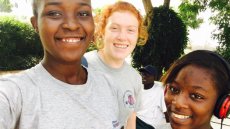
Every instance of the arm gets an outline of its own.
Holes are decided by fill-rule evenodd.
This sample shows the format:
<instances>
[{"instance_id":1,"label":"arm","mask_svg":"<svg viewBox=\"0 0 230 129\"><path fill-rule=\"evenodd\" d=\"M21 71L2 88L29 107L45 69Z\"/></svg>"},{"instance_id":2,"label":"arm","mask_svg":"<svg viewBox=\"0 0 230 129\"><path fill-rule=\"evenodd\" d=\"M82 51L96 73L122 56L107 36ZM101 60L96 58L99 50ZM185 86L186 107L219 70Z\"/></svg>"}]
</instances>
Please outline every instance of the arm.
<instances>
[{"instance_id":1,"label":"arm","mask_svg":"<svg viewBox=\"0 0 230 129\"><path fill-rule=\"evenodd\" d=\"M134 111L129 118L125 127L125 129L136 129L136 114Z\"/></svg>"},{"instance_id":2,"label":"arm","mask_svg":"<svg viewBox=\"0 0 230 129\"><path fill-rule=\"evenodd\" d=\"M20 93L19 90L14 83L10 82L11 81L0 80L0 128L3 129L10 129L15 128L17 121L18 120L21 107L21 95L17 93Z\"/></svg>"},{"instance_id":3,"label":"arm","mask_svg":"<svg viewBox=\"0 0 230 129\"><path fill-rule=\"evenodd\" d=\"M135 100L136 98L135 110L133 111L137 112L142 109L140 108L143 108L142 105L142 92L144 88L143 83L142 85L142 80L141 76L138 76L137 81L138 82L136 82L138 86L135 88Z\"/></svg>"}]
</instances>

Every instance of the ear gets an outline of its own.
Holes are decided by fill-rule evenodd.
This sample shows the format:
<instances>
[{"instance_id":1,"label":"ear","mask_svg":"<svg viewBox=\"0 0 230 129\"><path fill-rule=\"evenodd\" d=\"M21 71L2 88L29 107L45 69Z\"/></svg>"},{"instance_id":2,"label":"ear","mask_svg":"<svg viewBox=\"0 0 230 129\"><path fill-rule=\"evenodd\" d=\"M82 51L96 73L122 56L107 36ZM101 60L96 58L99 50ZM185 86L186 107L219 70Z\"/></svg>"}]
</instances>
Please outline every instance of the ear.
<instances>
[{"instance_id":1,"label":"ear","mask_svg":"<svg viewBox=\"0 0 230 129\"><path fill-rule=\"evenodd\" d=\"M30 20L33 27L37 33L39 33L37 21L37 17L33 16L32 16Z\"/></svg>"}]
</instances>

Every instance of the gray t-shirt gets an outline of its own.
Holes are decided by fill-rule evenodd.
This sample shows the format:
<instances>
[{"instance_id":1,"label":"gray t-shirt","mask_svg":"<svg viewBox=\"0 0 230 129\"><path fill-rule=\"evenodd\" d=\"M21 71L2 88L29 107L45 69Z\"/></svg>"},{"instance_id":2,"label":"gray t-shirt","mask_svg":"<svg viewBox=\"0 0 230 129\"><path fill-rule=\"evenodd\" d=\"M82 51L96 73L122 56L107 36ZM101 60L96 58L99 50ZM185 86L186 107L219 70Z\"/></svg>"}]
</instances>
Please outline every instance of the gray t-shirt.
<instances>
[{"instance_id":1,"label":"gray t-shirt","mask_svg":"<svg viewBox=\"0 0 230 129\"><path fill-rule=\"evenodd\" d=\"M120 115L119 120L120 118L121 125L125 125L126 122L131 113L134 111L136 112L140 110L141 104L141 92L143 88L142 80L140 74L131 66L125 62L121 68L112 68L105 64L100 58L97 51L95 50L93 51L87 52L84 56L87 60L88 64L88 68L103 72L110 76L115 84L114 87L117 91L117 95L119 103Z\"/></svg>"},{"instance_id":2,"label":"gray t-shirt","mask_svg":"<svg viewBox=\"0 0 230 129\"><path fill-rule=\"evenodd\" d=\"M71 129L116 129L120 128L118 118L119 112L117 99L114 95L111 82L109 78L103 74L95 71L93 72L87 69L88 75L86 84L80 85L71 85L58 80L48 73L42 65L38 63L38 65L30 69L14 75L8 75L0 78L0 129Z\"/></svg>"}]
</instances>

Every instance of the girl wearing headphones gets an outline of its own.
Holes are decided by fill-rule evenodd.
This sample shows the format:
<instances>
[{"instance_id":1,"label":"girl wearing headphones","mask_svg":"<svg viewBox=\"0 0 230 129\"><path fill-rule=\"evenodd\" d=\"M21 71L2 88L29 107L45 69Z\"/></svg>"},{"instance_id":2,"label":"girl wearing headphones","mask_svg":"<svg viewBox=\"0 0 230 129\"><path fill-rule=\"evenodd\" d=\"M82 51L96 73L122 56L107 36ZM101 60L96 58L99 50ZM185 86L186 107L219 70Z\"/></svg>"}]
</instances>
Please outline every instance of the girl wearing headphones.
<instances>
[{"instance_id":1,"label":"girl wearing headphones","mask_svg":"<svg viewBox=\"0 0 230 129\"><path fill-rule=\"evenodd\" d=\"M230 110L230 71L229 64L221 57L213 52L205 50L198 50L190 53L184 56L175 62L161 79L164 85L166 86L165 91L165 100L171 126L174 129L212 129L211 123L210 123L213 113L217 118L222 119L226 118Z\"/></svg>"}]
</instances>

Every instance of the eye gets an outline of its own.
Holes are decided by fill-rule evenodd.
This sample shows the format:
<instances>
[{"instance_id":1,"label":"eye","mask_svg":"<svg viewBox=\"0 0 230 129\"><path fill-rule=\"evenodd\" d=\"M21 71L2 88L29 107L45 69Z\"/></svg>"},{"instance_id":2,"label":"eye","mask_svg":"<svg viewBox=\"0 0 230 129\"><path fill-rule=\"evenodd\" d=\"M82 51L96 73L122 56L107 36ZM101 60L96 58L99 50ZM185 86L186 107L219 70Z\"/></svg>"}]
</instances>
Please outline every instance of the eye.
<instances>
[{"instance_id":1,"label":"eye","mask_svg":"<svg viewBox=\"0 0 230 129\"><path fill-rule=\"evenodd\" d=\"M116 27L111 27L111 29L116 30L118 28Z\"/></svg>"},{"instance_id":2,"label":"eye","mask_svg":"<svg viewBox=\"0 0 230 129\"><path fill-rule=\"evenodd\" d=\"M91 13L87 11L82 11L78 13L78 16L83 17L91 16Z\"/></svg>"},{"instance_id":3,"label":"eye","mask_svg":"<svg viewBox=\"0 0 230 129\"><path fill-rule=\"evenodd\" d=\"M58 11L49 11L46 15L52 18L56 19L61 17L62 15L62 13Z\"/></svg>"},{"instance_id":4,"label":"eye","mask_svg":"<svg viewBox=\"0 0 230 129\"><path fill-rule=\"evenodd\" d=\"M128 27L127 30L128 33L133 33L137 32L137 28L135 27Z\"/></svg>"},{"instance_id":5,"label":"eye","mask_svg":"<svg viewBox=\"0 0 230 129\"><path fill-rule=\"evenodd\" d=\"M129 32L133 33L136 32L136 29L128 29L128 33Z\"/></svg>"},{"instance_id":6,"label":"eye","mask_svg":"<svg viewBox=\"0 0 230 129\"><path fill-rule=\"evenodd\" d=\"M118 27L114 26L113 25L110 29L113 31L118 31Z\"/></svg>"},{"instance_id":7,"label":"eye","mask_svg":"<svg viewBox=\"0 0 230 129\"><path fill-rule=\"evenodd\" d=\"M135 31L132 29L128 29L128 31L133 32Z\"/></svg>"},{"instance_id":8,"label":"eye","mask_svg":"<svg viewBox=\"0 0 230 129\"><path fill-rule=\"evenodd\" d=\"M175 86L171 85L169 85L169 89L172 94L179 94L180 93L180 89Z\"/></svg>"},{"instance_id":9,"label":"eye","mask_svg":"<svg viewBox=\"0 0 230 129\"><path fill-rule=\"evenodd\" d=\"M189 96L194 100L201 100L205 98L201 95L197 93L193 93Z\"/></svg>"}]
</instances>

